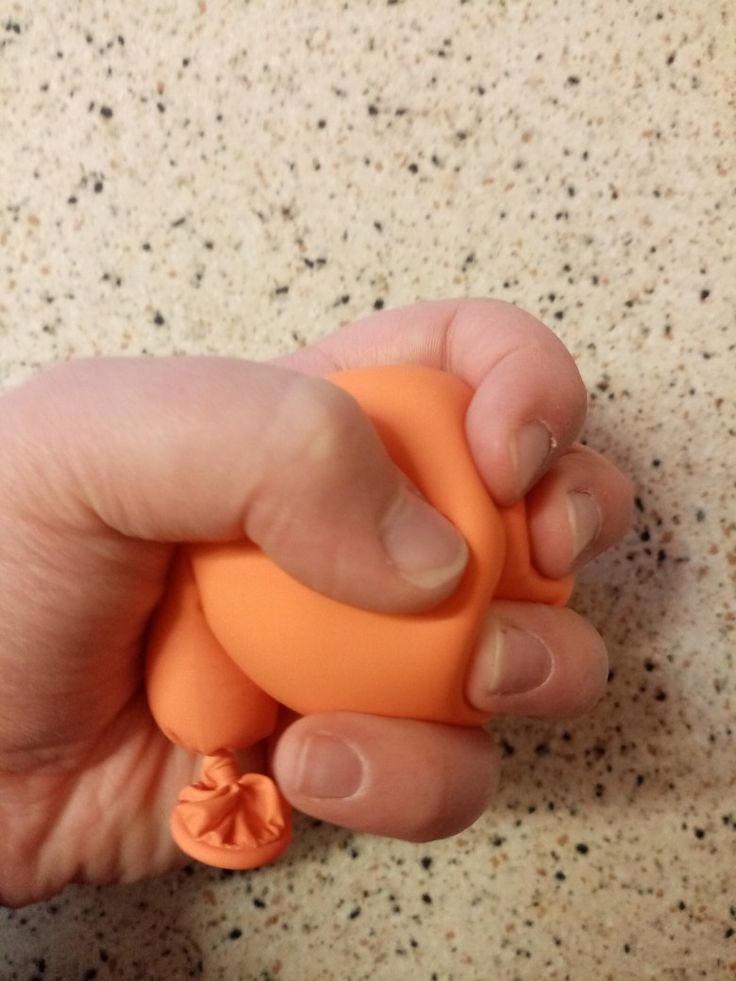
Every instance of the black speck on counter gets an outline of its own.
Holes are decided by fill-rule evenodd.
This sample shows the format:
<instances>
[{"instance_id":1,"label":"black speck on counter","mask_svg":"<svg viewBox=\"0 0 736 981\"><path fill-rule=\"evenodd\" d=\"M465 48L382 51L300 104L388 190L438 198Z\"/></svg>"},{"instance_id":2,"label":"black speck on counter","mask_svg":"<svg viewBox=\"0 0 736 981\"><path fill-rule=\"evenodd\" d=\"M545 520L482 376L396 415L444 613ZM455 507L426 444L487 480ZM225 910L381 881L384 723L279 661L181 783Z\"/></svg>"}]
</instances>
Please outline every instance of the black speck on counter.
<instances>
[{"instance_id":1,"label":"black speck on counter","mask_svg":"<svg viewBox=\"0 0 736 981\"><path fill-rule=\"evenodd\" d=\"M424 856L421 860L421 864L424 869L429 870L433 863L433 859L429 856Z\"/></svg>"},{"instance_id":2,"label":"black speck on counter","mask_svg":"<svg viewBox=\"0 0 736 981\"><path fill-rule=\"evenodd\" d=\"M432 896L428 893L423 893L421 898L424 903L430 906L433 902Z\"/></svg>"},{"instance_id":3,"label":"black speck on counter","mask_svg":"<svg viewBox=\"0 0 736 981\"><path fill-rule=\"evenodd\" d=\"M103 118L108 119L112 118L113 114L113 110L108 106L102 106L100 109L100 113Z\"/></svg>"},{"instance_id":4,"label":"black speck on counter","mask_svg":"<svg viewBox=\"0 0 736 981\"><path fill-rule=\"evenodd\" d=\"M100 180L96 180L93 186L94 193L101 193L104 189L104 183Z\"/></svg>"},{"instance_id":5,"label":"black speck on counter","mask_svg":"<svg viewBox=\"0 0 736 981\"><path fill-rule=\"evenodd\" d=\"M242 930L238 928L234 928L229 931L228 938L234 940L239 939L242 935Z\"/></svg>"},{"instance_id":6,"label":"black speck on counter","mask_svg":"<svg viewBox=\"0 0 736 981\"><path fill-rule=\"evenodd\" d=\"M161 326L165 324L165 319L159 310L154 315L153 321L157 326Z\"/></svg>"},{"instance_id":7,"label":"black speck on counter","mask_svg":"<svg viewBox=\"0 0 736 981\"><path fill-rule=\"evenodd\" d=\"M579 854L584 855L589 853L589 846L586 844L581 842L576 844L575 849Z\"/></svg>"},{"instance_id":8,"label":"black speck on counter","mask_svg":"<svg viewBox=\"0 0 736 981\"><path fill-rule=\"evenodd\" d=\"M580 84L580 77L576 75L569 75L565 83L570 86L576 86Z\"/></svg>"},{"instance_id":9,"label":"black speck on counter","mask_svg":"<svg viewBox=\"0 0 736 981\"><path fill-rule=\"evenodd\" d=\"M361 915L361 907L359 906L354 907L349 914L349 919L353 920Z\"/></svg>"}]
</instances>

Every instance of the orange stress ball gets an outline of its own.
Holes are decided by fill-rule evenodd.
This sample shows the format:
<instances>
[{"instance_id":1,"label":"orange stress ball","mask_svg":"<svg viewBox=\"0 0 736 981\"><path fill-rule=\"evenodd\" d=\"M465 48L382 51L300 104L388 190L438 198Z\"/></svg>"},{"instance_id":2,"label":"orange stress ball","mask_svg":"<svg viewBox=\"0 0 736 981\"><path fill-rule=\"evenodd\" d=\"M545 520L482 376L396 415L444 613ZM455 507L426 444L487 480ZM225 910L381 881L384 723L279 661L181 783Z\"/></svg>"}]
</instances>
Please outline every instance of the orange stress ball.
<instances>
[{"instance_id":1,"label":"orange stress ball","mask_svg":"<svg viewBox=\"0 0 736 981\"><path fill-rule=\"evenodd\" d=\"M473 391L455 376L425 367L407 365L345 371L329 379L352 395L367 413L393 460L425 495L463 534L470 552L467 570L455 592L438 606L422 613L394 615L363 610L325 597L288 576L250 542L181 547L165 596L152 627L148 648L147 681L150 708L159 726L171 741L205 755L202 780L182 790L170 822L173 836L184 852L201 861L224 868L250 868L269 862L283 852L291 839L290 807L271 778L261 773L238 774L235 751L254 745L274 733L280 704L300 714L342 710L463 725L482 725L489 717L470 706L464 695L465 672L491 597L565 605L573 580L546 580L531 565L524 504L499 509L493 502L475 468L465 437L465 416Z\"/></svg>"}]
</instances>

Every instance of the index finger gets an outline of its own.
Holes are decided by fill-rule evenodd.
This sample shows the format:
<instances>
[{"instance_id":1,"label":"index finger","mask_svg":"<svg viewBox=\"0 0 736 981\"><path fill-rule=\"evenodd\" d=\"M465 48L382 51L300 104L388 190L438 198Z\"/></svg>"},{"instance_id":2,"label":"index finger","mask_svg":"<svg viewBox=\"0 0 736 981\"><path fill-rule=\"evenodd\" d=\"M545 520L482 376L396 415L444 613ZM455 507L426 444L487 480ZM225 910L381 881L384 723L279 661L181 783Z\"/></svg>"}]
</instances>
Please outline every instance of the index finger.
<instances>
[{"instance_id":1,"label":"index finger","mask_svg":"<svg viewBox=\"0 0 736 981\"><path fill-rule=\"evenodd\" d=\"M453 373L473 388L475 393L466 418L466 435L478 469L497 502L506 506L521 498L575 441L584 423L587 406L587 393L572 356L552 331L534 317L509 303L488 299L467 299L425 302L393 310L381 311L332 333L306 349L279 359L279 363L306 373L321 375L350 368L407 363L423 364Z\"/></svg>"}]
</instances>

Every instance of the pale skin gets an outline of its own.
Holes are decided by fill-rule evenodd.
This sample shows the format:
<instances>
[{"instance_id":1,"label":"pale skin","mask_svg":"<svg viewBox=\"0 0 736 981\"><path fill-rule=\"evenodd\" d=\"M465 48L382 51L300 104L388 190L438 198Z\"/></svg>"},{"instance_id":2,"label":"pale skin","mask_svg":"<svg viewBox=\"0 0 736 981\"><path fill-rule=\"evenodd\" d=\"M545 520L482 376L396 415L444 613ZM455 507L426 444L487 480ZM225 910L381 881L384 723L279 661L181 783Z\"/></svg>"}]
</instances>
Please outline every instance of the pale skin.
<instances>
[{"instance_id":1,"label":"pale skin","mask_svg":"<svg viewBox=\"0 0 736 981\"><path fill-rule=\"evenodd\" d=\"M498 301L444 301L377 314L286 358L266 364L226 359L103 359L58 366L0 398L0 898L5 905L21 905L50 896L72 881L118 882L160 873L185 861L168 834L168 816L179 788L197 777L198 758L164 739L147 710L142 675L144 631L160 597L176 542L236 540L246 533L280 565L310 586L355 605L397 611L426 609L450 593L463 571L464 546L448 523L404 487L405 483L354 402L318 377L334 370L378 364L423 363L456 373L476 391L465 425L470 449L492 497L504 505L528 494L533 555L540 572L557 577L580 567L620 539L630 523L631 489L613 464L576 442L585 419L586 394L573 360L556 337L531 316ZM491 802L499 777L499 755L489 732L341 712L289 720L269 748L267 764L293 806L318 818L362 831L420 842L452 834L470 825ZM568 718L589 710L603 694L607 673L606 647L592 625L571 610L493 602L465 678L468 699L493 714Z\"/></svg>"}]
</instances>

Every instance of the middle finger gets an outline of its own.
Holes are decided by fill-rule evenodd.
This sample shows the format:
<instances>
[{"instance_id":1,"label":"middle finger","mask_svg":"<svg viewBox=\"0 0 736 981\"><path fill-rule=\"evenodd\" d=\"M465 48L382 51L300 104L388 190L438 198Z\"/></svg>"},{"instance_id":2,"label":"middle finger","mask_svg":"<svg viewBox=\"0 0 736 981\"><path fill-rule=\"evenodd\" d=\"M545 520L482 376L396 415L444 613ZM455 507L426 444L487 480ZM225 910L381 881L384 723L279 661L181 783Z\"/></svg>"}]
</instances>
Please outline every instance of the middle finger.
<instances>
[{"instance_id":1,"label":"middle finger","mask_svg":"<svg viewBox=\"0 0 736 981\"><path fill-rule=\"evenodd\" d=\"M591 623L570 609L537 604L506 601L496 601L490 607L467 673L465 693L468 700L475 708L493 715L525 715L552 718L564 718L580 715L591 709L604 693L608 674L608 659L604 642Z\"/></svg>"}]
</instances>

